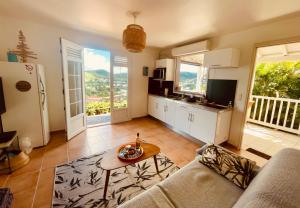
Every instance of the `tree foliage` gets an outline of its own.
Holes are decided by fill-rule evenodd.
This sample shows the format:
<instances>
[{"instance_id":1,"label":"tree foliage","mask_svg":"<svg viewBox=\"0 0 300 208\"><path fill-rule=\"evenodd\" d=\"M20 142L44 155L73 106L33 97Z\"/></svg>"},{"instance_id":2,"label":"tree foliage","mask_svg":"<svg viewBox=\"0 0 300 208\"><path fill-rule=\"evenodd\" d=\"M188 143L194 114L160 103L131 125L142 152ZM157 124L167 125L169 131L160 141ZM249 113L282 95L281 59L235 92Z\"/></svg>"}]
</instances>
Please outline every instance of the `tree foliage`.
<instances>
[{"instance_id":1,"label":"tree foliage","mask_svg":"<svg viewBox=\"0 0 300 208\"><path fill-rule=\"evenodd\" d=\"M296 61L292 62L288 61L272 63L262 63L257 65L256 68L255 81L253 91L253 95L257 95L273 97L277 97L277 96L286 98L299 99L300 97L300 61Z\"/></svg>"}]
</instances>

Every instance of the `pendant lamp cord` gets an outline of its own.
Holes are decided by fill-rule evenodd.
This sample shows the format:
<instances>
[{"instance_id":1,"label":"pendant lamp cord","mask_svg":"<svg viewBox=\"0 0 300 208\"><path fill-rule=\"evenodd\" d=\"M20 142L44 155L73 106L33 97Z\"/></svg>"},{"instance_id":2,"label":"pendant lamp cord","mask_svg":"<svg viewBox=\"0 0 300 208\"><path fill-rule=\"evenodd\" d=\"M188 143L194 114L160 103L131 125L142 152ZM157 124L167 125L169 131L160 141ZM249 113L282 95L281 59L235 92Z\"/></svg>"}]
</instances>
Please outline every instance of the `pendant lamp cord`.
<instances>
[{"instance_id":1,"label":"pendant lamp cord","mask_svg":"<svg viewBox=\"0 0 300 208\"><path fill-rule=\"evenodd\" d=\"M136 20L137 14L138 16L140 12L132 12L132 15L134 19L134 24L136 24Z\"/></svg>"}]
</instances>

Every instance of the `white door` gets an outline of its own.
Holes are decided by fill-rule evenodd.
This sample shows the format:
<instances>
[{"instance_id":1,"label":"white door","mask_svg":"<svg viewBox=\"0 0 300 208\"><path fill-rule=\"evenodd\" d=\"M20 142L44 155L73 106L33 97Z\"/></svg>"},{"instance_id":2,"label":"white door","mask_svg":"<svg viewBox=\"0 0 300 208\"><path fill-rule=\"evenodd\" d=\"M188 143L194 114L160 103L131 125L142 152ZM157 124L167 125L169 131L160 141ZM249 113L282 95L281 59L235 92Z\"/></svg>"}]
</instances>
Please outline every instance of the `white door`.
<instances>
[{"instance_id":1,"label":"white door","mask_svg":"<svg viewBox=\"0 0 300 208\"><path fill-rule=\"evenodd\" d=\"M157 118L162 121L165 122L165 112L166 108L165 107L165 103L166 103L164 98L157 98Z\"/></svg>"},{"instance_id":2,"label":"white door","mask_svg":"<svg viewBox=\"0 0 300 208\"><path fill-rule=\"evenodd\" d=\"M212 112L200 109L195 109L192 111L190 130L190 135L206 143L214 143L214 139L215 137L217 113L216 112Z\"/></svg>"},{"instance_id":3,"label":"white door","mask_svg":"<svg viewBox=\"0 0 300 208\"><path fill-rule=\"evenodd\" d=\"M155 106L155 104L154 97L150 95L148 97L148 114L152 116L154 116Z\"/></svg>"},{"instance_id":4,"label":"white door","mask_svg":"<svg viewBox=\"0 0 300 208\"><path fill-rule=\"evenodd\" d=\"M186 133L189 134L190 120L190 115L189 108L187 106L178 104L176 112L175 126L177 129Z\"/></svg>"},{"instance_id":5,"label":"white door","mask_svg":"<svg viewBox=\"0 0 300 208\"><path fill-rule=\"evenodd\" d=\"M125 55L117 55L112 53L111 60L111 71L110 75L111 80L110 85L111 83L111 123L117 123L127 121L131 119L129 109L129 105L130 105L128 97L129 97L129 61L127 56Z\"/></svg>"},{"instance_id":6,"label":"white door","mask_svg":"<svg viewBox=\"0 0 300 208\"><path fill-rule=\"evenodd\" d=\"M173 101L169 101L171 100L166 99L165 110L165 122L170 125L173 126L174 126L175 122L176 110L176 103Z\"/></svg>"},{"instance_id":7,"label":"white door","mask_svg":"<svg viewBox=\"0 0 300 208\"><path fill-rule=\"evenodd\" d=\"M151 105L152 103L150 114L151 112L150 116L151 115L157 119L162 120L160 121L164 121L164 107L165 103L163 98L159 98L154 96L148 96L151 97Z\"/></svg>"},{"instance_id":8,"label":"white door","mask_svg":"<svg viewBox=\"0 0 300 208\"><path fill-rule=\"evenodd\" d=\"M63 63L63 75L64 87L65 107L66 121L67 139L70 139L81 132L86 129L86 124L84 94L85 96L84 87L84 76L83 67L84 63L83 56L83 48L79 45L61 38L62 59Z\"/></svg>"},{"instance_id":9,"label":"white door","mask_svg":"<svg viewBox=\"0 0 300 208\"><path fill-rule=\"evenodd\" d=\"M154 96L149 95L148 98L148 114L156 118L160 117L158 115L158 98Z\"/></svg>"}]
</instances>

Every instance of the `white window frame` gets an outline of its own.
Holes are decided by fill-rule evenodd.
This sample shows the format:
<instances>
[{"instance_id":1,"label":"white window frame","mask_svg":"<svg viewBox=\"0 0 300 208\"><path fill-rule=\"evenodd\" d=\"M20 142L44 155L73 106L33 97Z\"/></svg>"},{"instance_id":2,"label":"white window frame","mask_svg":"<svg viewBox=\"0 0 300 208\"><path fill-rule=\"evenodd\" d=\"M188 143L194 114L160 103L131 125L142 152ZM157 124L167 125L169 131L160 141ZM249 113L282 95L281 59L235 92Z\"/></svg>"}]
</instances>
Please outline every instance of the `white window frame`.
<instances>
[{"instance_id":1,"label":"white window frame","mask_svg":"<svg viewBox=\"0 0 300 208\"><path fill-rule=\"evenodd\" d=\"M175 93L184 94L190 94L204 96L206 95L206 92L202 93L200 91L200 84L202 79L201 79L198 77L202 74L201 73L197 73L197 77L196 90L197 92L181 90L176 90L176 86L179 86L180 78L180 71L181 57L183 56L177 56L175 59L176 64L175 69L176 69L175 72L174 87L174 91ZM207 71L207 79L208 81L209 73L208 68L206 68L202 65L201 65L205 71L206 69ZM188 63L187 61L186 63Z\"/></svg>"}]
</instances>

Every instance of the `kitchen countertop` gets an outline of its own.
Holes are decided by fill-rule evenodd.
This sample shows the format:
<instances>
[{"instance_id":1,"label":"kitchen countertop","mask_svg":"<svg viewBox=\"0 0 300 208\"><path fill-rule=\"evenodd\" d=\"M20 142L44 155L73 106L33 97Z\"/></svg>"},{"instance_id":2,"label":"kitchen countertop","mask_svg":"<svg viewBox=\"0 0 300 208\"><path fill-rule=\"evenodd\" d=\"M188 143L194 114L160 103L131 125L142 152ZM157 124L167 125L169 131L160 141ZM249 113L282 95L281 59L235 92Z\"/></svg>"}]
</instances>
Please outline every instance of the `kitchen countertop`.
<instances>
[{"instance_id":1,"label":"kitchen countertop","mask_svg":"<svg viewBox=\"0 0 300 208\"><path fill-rule=\"evenodd\" d=\"M188 102L184 100L178 100L163 96L156 95L152 94L147 94L155 97L158 97L163 98L176 102L177 104L188 105L192 107L205 110L218 113L226 111L232 111L232 108L224 108L222 109L216 108L212 106L207 106L200 104L196 102Z\"/></svg>"}]
</instances>

